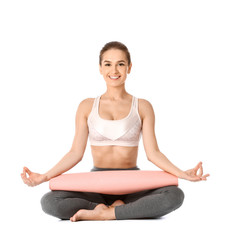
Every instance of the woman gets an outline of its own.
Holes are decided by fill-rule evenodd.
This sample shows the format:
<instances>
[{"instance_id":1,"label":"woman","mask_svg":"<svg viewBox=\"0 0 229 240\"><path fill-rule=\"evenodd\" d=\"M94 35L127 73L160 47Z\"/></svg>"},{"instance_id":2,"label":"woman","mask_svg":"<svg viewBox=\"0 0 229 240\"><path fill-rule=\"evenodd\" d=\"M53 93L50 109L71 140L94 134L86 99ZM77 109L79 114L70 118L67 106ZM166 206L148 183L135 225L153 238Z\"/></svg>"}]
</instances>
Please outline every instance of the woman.
<instances>
[{"instance_id":1,"label":"woman","mask_svg":"<svg viewBox=\"0 0 229 240\"><path fill-rule=\"evenodd\" d=\"M183 179L191 181L197 181L206 180L209 174L203 175L203 170L201 161L195 168L185 171L183 171L170 162L164 154L160 152L156 139L154 128L155 118L153 108L149 101L142 99L138 99L125 91L125 83L127 76L131 71L132 64L129 52L126 46L119 42L110 42L105 45L100 53L99 67L107 86L106 92L102 95L94 99L90 98L84 100L79 104L76 116L76 122L75 135L71 149L53 168L44 174L35 173L24 167L23 172L21 176L25 184L29 186L35 186L51 179L69 170L81 161L83 157L87 142L88 136L91 144L91 149L94 165L93 171L120 170L139 170L137 164L138 144L142 133L144 147L148 160L163 170ZM42 208L46 213L61 219L70 219L71 221L86 220L136 219L147 218L158 218L176 209L182 205L184 197L182 190L175 186L169 186L152 190L137 192L132 194L120 195L113 195L84 192L52 191L44 195L41 201Z\"/></svg>"}]
</instances>

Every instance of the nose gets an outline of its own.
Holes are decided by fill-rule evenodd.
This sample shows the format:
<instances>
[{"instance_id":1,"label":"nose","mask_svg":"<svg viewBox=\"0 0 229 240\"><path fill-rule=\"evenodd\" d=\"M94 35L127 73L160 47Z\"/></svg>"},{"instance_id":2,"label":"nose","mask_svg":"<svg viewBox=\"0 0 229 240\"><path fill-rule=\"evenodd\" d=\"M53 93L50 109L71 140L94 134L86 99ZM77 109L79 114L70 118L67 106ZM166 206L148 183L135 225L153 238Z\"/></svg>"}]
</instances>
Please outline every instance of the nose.
<instances>
[{"instance_id":1,"label":"nose","mask_svg":"<svg viewBox=\"0 0 229 240\"><path fill-rule=\"evenodd\" d=\"M117 66L115 65L113 65L111 71L113 73L117 73L118 71Z\"/></svg>"}]
</instances>

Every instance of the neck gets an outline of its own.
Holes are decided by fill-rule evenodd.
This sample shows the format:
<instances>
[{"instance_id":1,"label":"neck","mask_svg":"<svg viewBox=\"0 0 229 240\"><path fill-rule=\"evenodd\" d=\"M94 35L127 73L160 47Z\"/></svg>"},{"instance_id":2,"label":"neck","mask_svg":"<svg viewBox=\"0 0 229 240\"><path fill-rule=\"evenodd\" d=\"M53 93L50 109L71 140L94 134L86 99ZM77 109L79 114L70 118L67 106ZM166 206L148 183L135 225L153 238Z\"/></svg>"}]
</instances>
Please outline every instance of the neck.
<instances>
[{"instance_id":1,"label":"neck","mask_svg":"<svg viewBox=\"0 0 229 240\"><path fill-rule=\"evenodd\" d=\"M109 86L107 86L107 90L103 95L104 97L109 99L112 100L116 100L125 98L128 94L126 91L124 86L115 87Z\"/></svg>"}]
</instances>

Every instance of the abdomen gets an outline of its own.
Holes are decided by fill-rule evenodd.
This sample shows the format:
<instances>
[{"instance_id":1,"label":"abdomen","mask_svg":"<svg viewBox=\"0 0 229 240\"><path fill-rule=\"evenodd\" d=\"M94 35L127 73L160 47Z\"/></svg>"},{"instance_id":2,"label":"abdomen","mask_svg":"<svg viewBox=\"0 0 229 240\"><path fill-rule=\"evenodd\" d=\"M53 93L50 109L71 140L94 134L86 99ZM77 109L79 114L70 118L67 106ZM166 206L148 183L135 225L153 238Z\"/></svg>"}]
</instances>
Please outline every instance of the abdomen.
<instances>
[{"instance_id":1,"label":"abdomen","mask_svg":"<svg viewBox=\"0 0 229 240\"><path fill-rule=\"evenodd\" d=\"M91 145L91 149L94 165L94 166L102 168L130 168L135 167L137 163L138 147L134 147L114 146L95 146Z\"/></svg>"}]
</instances>

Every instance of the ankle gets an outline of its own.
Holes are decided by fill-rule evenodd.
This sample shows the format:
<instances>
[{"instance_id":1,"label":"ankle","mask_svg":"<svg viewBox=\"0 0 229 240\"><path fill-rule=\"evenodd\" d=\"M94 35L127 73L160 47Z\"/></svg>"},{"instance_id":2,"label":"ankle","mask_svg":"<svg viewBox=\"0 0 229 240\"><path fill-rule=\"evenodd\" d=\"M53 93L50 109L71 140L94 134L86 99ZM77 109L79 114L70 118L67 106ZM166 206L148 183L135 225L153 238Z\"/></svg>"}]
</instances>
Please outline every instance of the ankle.
<instances>
[{"instance_id":1,"label":"ankle","mask_svg":"<svg viewBox=\"0 0 229 240\"><path fill-rule=\"evenodd\" d=\"M116 219L115 212L115 206L109 206L108 208L103 210L101 214L102 218L105 220L114 220Z\"/></svg>"}]
</instances>

